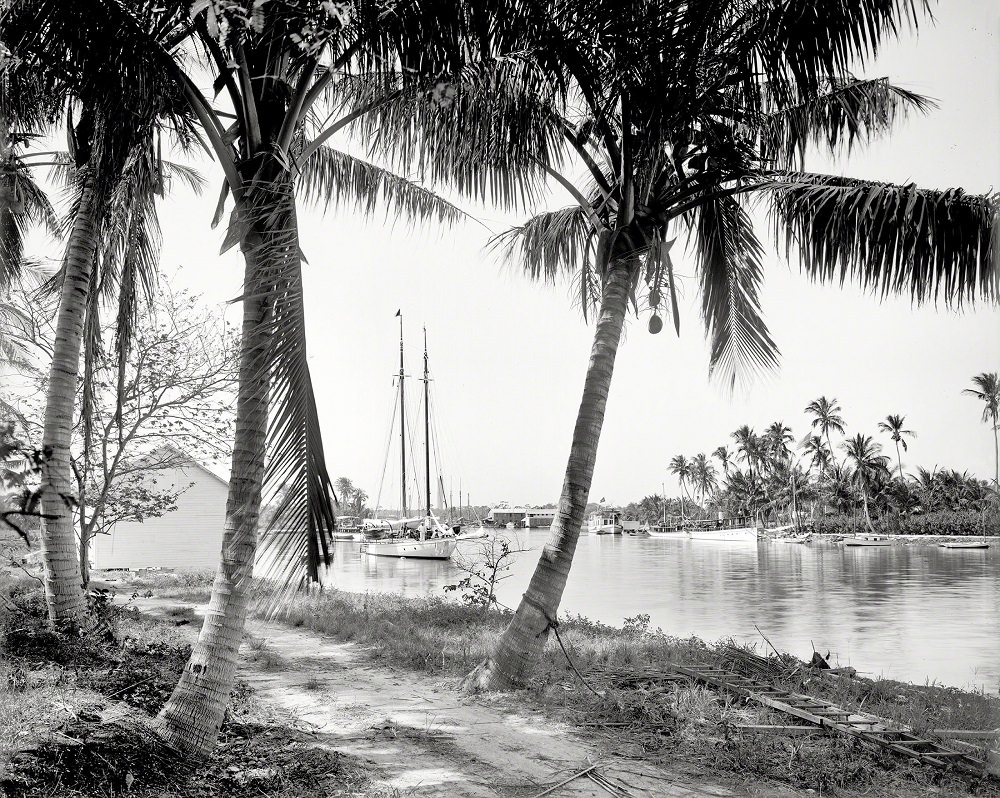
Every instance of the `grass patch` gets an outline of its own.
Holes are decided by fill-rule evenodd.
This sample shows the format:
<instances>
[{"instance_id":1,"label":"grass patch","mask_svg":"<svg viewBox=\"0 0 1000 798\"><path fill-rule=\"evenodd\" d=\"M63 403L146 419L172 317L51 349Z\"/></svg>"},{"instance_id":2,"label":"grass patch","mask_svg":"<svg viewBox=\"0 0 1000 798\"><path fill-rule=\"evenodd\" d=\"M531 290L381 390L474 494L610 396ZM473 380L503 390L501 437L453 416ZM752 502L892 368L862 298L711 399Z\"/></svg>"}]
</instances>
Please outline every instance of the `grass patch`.
<instances>
[{"instance_id":1,"label":"grass patch","mask_svg":"<svg viewBox=\"0 0 1000 798\"><path fill-rule=\"evenodd\" d=\"M653 679L616 681L611 674L664 670L669 663L723 667L732 662L733 641L710 644L696 638L676 638L649 628L648 616L633 617L620 629L572 615L561 618L558 632L569 656L598 694L581 684L553 635L519 699L605 737L610 749L657 761L694 760L710 771L727 771L736 779L771 779L824 794L906 796L932 791L941 798L974 794L1000 798L1000 781L977 781L931 768L858 741L829 736L794 737L738 731L744 725L789 725L792 719L765 707L736 700L701 687ZM279 617L282 622L366 645L376 662L436 674L463 676L486 657L512 616L508 612L483 612L438 597L405 598L396 594L326 592L296 599ZM869 712L912 727L920 733L933 728L993 729L1000 726L1000 700L995 696L935 686L908 685L881 680L822 677L791 657L772 658L778 686L824 698L845 707Z\"/></svg>"},{"instance_id":2,"label":"grass patch","mask_svg":"<svg viewBox=\"0 0 1000 798\"><path fill-rule=\"evenodd\" d=\"M161 571L143 570L141 571L119 571L99 572L95 577L108 584L121 593L135 593L142 597L153 597L173 598L194 603L203 603L210 598L212 585L215 575L214 571L203 570L187 571Z\"/></svg>"},{"instance_id":3,"label":"grass patch","mask_svg":"<svg viewBox=\"0 0 1000 798\"><path fill-rule=\"evenodd\" d=\"M191 650L179 623L191 620L191 612L186 608L160 620L111 603L101 595L92 601L94 621L85 635L70 637L55 633L47 627L44 602L35 579L0 577L0 795L11 798L111 798L127 794L139 798L243 798L248 795L288 798L333 794L364 795L370 775L352 759L341 755L319 736L299 730L283 713L275 713L257 701L247 685L237 682L218 745L208 762L192 767L179 759L150 730L149 721L171 694ZM253 644L261 657L278 656L264 642Z\"/></svg>"}]
</instances>

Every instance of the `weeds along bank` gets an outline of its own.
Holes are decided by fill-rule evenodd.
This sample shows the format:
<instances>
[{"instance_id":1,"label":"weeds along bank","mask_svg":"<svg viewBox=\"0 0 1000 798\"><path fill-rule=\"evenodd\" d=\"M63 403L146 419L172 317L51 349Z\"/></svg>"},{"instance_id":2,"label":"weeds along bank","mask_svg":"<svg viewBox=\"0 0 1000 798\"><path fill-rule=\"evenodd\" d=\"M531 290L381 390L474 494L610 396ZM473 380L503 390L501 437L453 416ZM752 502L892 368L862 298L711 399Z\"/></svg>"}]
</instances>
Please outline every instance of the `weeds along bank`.
<instances>
[{"instance_id":1,"label":"weeds along bank","mask_svg":"<svg viewBox=\"0 0 1000 798\"><path fill-rule=\"evenodd\" d=\"M259 704L248 687L238 682L218 745L210 760L194 770L176 758L145 726L169 697L188 658L195 625L190 607L180 607L163 622L111 603L107 591L90 594L90 624L83 635L69 638L47 627L44 600L36 579L0 574L0 796L7 798L109 798L126 795L136 798L234 798L260 794L275 798L300 798L343 791L363 796L367 775L353 760L323 746Z\"/></svg>"},{"instance_id":2,"label":"weeds along bank","mask_svg":"<svg viewBox=\"0 0 1000 798\"><path fill-rule=\"evenodd\" d=\"M712 645L696 638L678 639L649 628L648 616L636 616L619 629L573 616L562 619L529 683L508 700L529 703L604 739L608 750L656 761L688 761L754 781L772 779L825 794L898 796L922 794L1000 796L1000 782L947 774L855 740L822 735L800 736L740 731L741 726L787 726L789 717L766 708L734 702L704 688L681 683L665 685L649 680L619 678L665 668L671 663L726 667L735 644L727 640ZM296 601L280 617L286 623L366 645L374 662L447 676L452 687L484 657L509 620L508 613L478 609L438 598L411 599L391 594L357 594L330 591ZM825 677L784 654L777 685L896 721L922 734L938 729L992 730L1000 727L1000 700L995 696L943 687L911 685L892 681Z\"/></svg>"},{"instance_id":3,"label":"weeds along bank","mask_svg":"<svg viewBox=\"0 0 1000 798\"><path fill-rule=\"evenodd\" d=\"M997 783L944 773L858 741L818 734L798 736L746 730L742 727L788 725L789 718L774 711L733 700L702 687L631 678L646 671L665 670L669 663L723 667L731 655L732 643L672 638L650 627L648 618L639 615L617 628L576 617L563 617L538 669L523 689L487 700L518 708L528 706L568 722L610 754L631 756L679 767L696 766L705 771L726 773L759 789L773 780L826 795L852 796L973 795L1000 796ZM357 641L375 666L383 665L440 677L442 700L450 701L462 677L478 664L509 621L509 614L465 605L439 597L413 599L391 594L328 592L296 598L277 620L340 640ZM887 718L930 736L935 729L991 730L1000 727L1000 700L993 696L941 687L904 684L887 680L831 679L811 671L792 657L782 657L780 686ZM123 589L161 597L182 596L184 601L205 601L208 576L151 574ZM246 654L258 660L281 655L262 641L251 641Z\"/></svg>"}]
</instances>

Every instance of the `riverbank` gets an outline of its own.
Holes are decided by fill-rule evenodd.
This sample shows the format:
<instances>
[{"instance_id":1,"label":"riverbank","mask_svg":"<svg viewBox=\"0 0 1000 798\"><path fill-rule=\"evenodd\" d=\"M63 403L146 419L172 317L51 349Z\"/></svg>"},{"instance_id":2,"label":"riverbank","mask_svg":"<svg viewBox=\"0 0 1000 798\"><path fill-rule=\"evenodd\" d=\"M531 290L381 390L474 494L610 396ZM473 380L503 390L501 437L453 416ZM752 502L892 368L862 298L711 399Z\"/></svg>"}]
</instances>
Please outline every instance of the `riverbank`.
<instances>
[{"instance_id":1,"label":"riverbank","mask_svg":"<svg viewBox=\"0 0 1000 798\"><path fill-rule=\"evenodd\" d=\"M574 616L560 621L560 638L572 664L554 639L526 687L503 698L565 724L592 742L596 749L666 768L695 767L707 773L722 773L739 783L815 790L823 794L902 796L933 789L937 795L1000 795L997 784L948 774L857 741L819 735L801 736L749 728L787 725L788 719L763 707L744 704L705 689L681 683L658 685L640 680L625 688L612 675L663 668L670 662L718 667L725 663L730 644L711 645L696 639L676 640L649 626L648 618L637 616L618 629ZM510 618L502 612L487 613L440 599L408 599L388 594L352 594L333 591L297 601L279 618L286 628L312 630L327 640L354 643L370 668L394 668L403 681L419 675L438 679L445 696L452 696L459 679L484 657ZM785 656L787 686L848 708L861 708L927 735L940 728L987 732L1000 726L1000 701L996 697L944 687L914 685L879 679L827 679ZM171 594L190 600L200 597L196 586L150 586L148 577L140 588L161 597Z\"/></svg>"}]
</instances>

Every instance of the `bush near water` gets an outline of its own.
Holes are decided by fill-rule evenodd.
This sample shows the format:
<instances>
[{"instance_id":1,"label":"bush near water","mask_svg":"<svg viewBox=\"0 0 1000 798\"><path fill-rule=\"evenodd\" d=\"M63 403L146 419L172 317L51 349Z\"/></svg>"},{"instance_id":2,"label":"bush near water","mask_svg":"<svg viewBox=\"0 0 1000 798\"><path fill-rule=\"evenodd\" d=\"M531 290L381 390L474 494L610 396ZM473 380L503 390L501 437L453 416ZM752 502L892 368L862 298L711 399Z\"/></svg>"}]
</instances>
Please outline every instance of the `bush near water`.
<instances>
[{"instance_id":1,"label":"bush near water","mask_svg":"<svg viewBox=\"0 0 1000 798\"><path fill-rule=\"evenodd\" d=\"M959 537L1000 535L1000 508L980 511L951 511L947 510L909 515L888 514L873 519L873 526L879 533L890 534L931 536L952 536ZM869 531L863 517L852 515L818 516L812 523L813 531L818 534L847 535Z\"/></svg>"}]
</instances>

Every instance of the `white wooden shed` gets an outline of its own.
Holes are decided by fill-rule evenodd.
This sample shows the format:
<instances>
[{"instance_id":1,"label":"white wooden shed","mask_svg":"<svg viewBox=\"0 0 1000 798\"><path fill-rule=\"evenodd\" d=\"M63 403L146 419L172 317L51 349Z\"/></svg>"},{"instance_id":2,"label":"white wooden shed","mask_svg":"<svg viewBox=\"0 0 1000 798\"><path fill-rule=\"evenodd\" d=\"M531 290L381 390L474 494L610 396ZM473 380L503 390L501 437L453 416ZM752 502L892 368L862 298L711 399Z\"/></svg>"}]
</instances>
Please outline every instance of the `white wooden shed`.
<instances>
[{"instance_id":1,"label":"white wooden shed","mask_svg":"<svg viewBox=\"0 0 1000 798\"><path fill-rule=\"evenodd\" d=\"M108 534L99 534L91 541L91 567L96 570L111 569L137 569L151 567L178 570L214 570L219 564L225 518L228 484L224 478L193 458L185 456L183 465L175 468L158 469L149 478L160 488L183 489L176 502L176 509L162 516L148 519L142 522L118 522Z\"/></svg>"}]
</instances>

